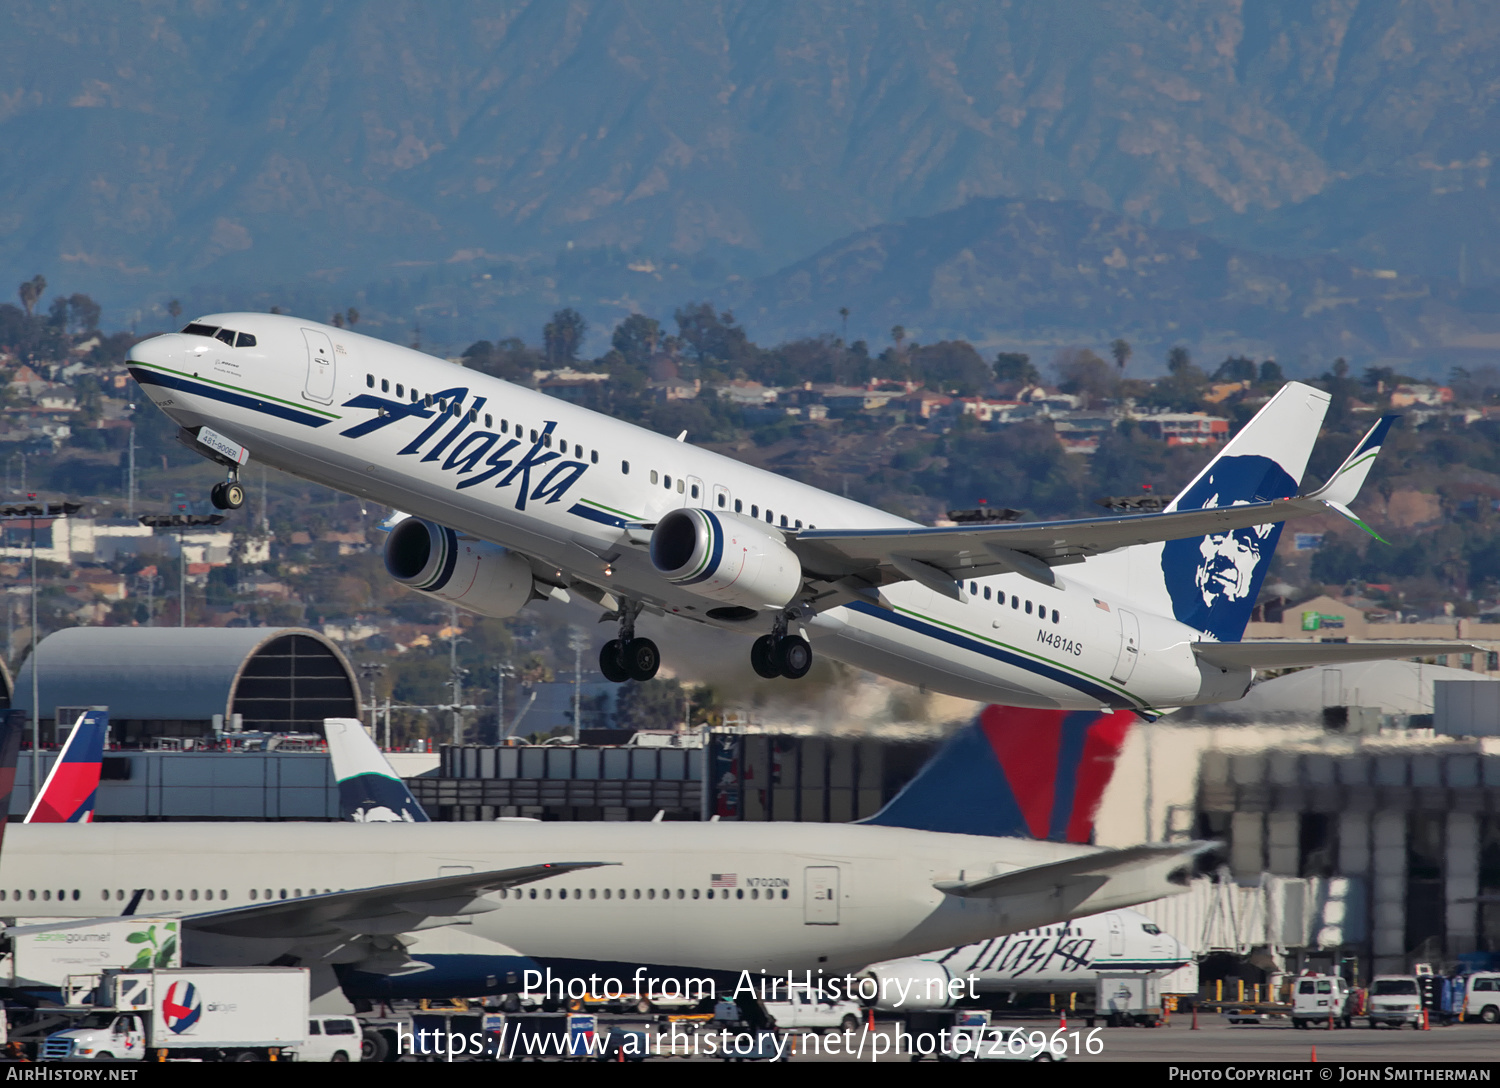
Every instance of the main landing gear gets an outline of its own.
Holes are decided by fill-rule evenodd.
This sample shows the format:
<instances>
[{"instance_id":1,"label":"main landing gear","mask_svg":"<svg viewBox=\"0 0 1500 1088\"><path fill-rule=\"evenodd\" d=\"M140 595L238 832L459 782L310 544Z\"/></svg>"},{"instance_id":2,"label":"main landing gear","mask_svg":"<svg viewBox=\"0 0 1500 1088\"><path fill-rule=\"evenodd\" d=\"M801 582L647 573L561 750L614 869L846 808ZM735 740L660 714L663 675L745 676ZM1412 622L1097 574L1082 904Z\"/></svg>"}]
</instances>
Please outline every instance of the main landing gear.
<instances>
[{"instance_id":1,"label":"main landing gear","mask_svg":"<svg viewBox=\"0 0 1500 1088\"><path fill-rule=\"evenodd\" d=\"M801 679L810 670L813 658L812 649L808 641L800 636L787 634L787 620L784 615L777 618L772 633L756 639L751 648L751 662L753 670L761 677L769 679L780 677L791 679Z\"/></svg>"},{"instance_id":2,"label":"main landing gear","mask_svg":"<svg viewBox=\"0 0 1500 1088\"><path fill-rule=\"evenodd\" d=\"M616 683L632 680L643 682L654 678L660 666L660 653L655 643L647 638L637 638L634 633L635 619L641 609L640 603L622 601L619 610L620 636L605 644L600 653L600 670L607 680Z\"/></svg>"},{"instance_id":3,"label":"main landing gear","mask_svg":"<svg viewBox=\"0 0 1500 1088\"><path fill-rule=\"evenodd\" d=\"M216 485L212 488L210 498L215 508L222 510L235 510L241 508L245 501L245 489L238 479L238 471L232 472L229 479Z\"/></svg>"}]
</instances>

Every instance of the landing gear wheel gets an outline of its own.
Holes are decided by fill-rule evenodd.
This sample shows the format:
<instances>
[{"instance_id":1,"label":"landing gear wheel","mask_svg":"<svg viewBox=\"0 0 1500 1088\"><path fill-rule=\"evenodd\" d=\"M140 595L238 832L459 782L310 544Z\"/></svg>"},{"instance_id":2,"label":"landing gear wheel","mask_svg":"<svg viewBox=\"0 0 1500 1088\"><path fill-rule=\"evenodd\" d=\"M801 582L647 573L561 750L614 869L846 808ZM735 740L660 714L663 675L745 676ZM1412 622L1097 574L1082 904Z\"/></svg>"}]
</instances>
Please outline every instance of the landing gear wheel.
<instances>
[{"instance_id":1,"label":"landing gear wheel","mask_svg":"<svg viewBox=\"0 0 1500 1088\"><path fill-rule=\"evenodd\" d=\"M649 639L637 638L630 641L625 648L624 660L628 671L629 678L639 682L649 681L656 676L660 663L660 653L655 643Z\"/></svg>"},{"instance_id":2,"label":"landing gear wheel","mask_svg":"<svg viewBox=\"0 0 1500 1088\"><path fill-rule=\"evenodd\" d=\"M211 490L211 502L217 509L226 510L239 509L244 505L245 495L243 486L236 481L226 481L215 485Z\"/></svg>"},{"instance_id":3,"label":"landing gear wheel","mask_svg":"<svg viewBox=\"0 0 1500 1088\"><path fill-rule=\"evenodd\" d=\"M779 666L780 674L789 679L800 679L810 670L813 658L811 646L806 640L797 635L784 637L776 647L776 662Z\"/></svg>"},{"instance_id":4,"label":"landing gear wheel","mask_svg":"<svg viewBox=\"0 0 1500 1088\"><path fill-rule=\"evenodd\" d=\"M760 677L770 679L778 678L782 674L776 663L776 641L773 635L763 635L752 644L750 657L753 671Z\"/></svg>"},{"instance_id":5,"label":"landing gear wheel","mask_svg":"<svg viewBox=\"0 0 1500 1088\"><path fill-rule=\"evenodd\" d=\"M618 639L608 641L602 648L599 659L600 671L609 682L622 683L630 678L630 672L625 664L624 643Z\"/></svg>"}]
</instances>

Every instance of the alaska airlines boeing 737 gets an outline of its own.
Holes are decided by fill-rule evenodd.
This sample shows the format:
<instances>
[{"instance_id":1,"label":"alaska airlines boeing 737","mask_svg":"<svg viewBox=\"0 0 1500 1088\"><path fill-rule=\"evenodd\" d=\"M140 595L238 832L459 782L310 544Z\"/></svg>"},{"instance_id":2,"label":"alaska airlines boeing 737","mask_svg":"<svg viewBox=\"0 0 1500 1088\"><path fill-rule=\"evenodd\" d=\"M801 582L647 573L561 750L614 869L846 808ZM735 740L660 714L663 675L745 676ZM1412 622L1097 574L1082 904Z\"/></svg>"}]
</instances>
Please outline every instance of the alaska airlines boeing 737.
<instances>
[{"instance_id":1,"label":"alaska airlines boeing 737","mask_svg":"<svg viewBox=\"0 0 1500 1088\"><path fill-rule=\"evenodd\" d=\"M181 427L186 443L228 470L212 497L224 509L244 503L238 471L253 456L278 469L412 514L394 522L384 550L391 577L418 592L487 616L512 616L531 600L586 598L620 626L601 653L600 668L611 681L650 679L660 663L656 645L634 629L641 611L754 633L750 664L763 677L806 675L814 643L832 658L909 683L971 699L1040 708L1129 708L1151 716L1164 708L1238 699L1261 668L1459 652L1470 647L1441 644L1245 643L1240 640L1285 520L1332 510L1358 522L1349 510L1392 422L1382 418L1324 487L1300 498L1297 489L1330 398L1297 382L1285 386L1162 513L1049 522L929 528L518 386L358 333L278 315L232 313L207 316L131 349L128 368L153 402Z\"/></svg>"}]
</instances>

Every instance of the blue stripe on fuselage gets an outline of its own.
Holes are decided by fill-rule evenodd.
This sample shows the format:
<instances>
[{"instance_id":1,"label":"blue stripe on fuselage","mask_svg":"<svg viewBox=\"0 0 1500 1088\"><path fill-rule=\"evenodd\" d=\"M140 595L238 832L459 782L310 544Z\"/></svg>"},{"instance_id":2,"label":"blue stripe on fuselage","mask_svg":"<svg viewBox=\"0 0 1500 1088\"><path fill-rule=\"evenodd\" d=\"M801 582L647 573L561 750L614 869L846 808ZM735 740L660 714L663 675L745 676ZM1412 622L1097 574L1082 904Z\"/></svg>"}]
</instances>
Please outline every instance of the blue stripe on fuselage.
<instances>
[{"instance_id":1,"label":"blue stripe on fuselage","mask_svg":"<svg viewBox=\"0 0 1500 1088\"><path fill-rule=\"evenodd\" d=\"M284 405L179 377L140 367L129 367L132 377L141 385L157 385L259 412L311 427L320 427L336 420L310 414Z\"/></svg>"},{"instance_id":2,"label":"blue stripe on fuselage","mask_svg":"<svg viewBox=\"0 0 1500 1088\"><path fill-rule=\"evenodd\" d=\"M993 659L1055 681L1099 700L1100 706L1138 710L1142 704L1129 700L1120 694L1063 670L938 626L905 614L861 601L853 601L843 606L853 611L897 625L913 632Z\"/></svg>"}]
</instances>

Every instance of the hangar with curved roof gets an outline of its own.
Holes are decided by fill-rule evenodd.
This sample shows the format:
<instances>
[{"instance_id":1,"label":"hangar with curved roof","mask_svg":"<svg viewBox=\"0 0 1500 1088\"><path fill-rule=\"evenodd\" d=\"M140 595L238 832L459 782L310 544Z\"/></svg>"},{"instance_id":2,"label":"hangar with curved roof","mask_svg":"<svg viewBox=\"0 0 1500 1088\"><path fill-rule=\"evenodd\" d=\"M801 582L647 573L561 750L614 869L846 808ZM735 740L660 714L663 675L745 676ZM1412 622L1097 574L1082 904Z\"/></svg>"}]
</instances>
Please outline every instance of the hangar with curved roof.
<instances>
[{"instance_id":1,"label":"hangar with curved roof","mask_svg":"<svg viewBox=\"0 0 1500 1088\"><path fill-rule=\"evenodd\" d=\"M39 710L43 737L54 737L58 722L69 728L78 710L92 706L109 707L112 742L129 746L149 742L153 737L212 737L216 727L271 732L321 732L324 717L360 717L359 687L352 666L336 644L318 632L302 628L188 628L76 627L59 631L43 639L35 651ZM15 680L13 705L30 710L33 661L28 656Z\"/></svg>"}]
</instances>

